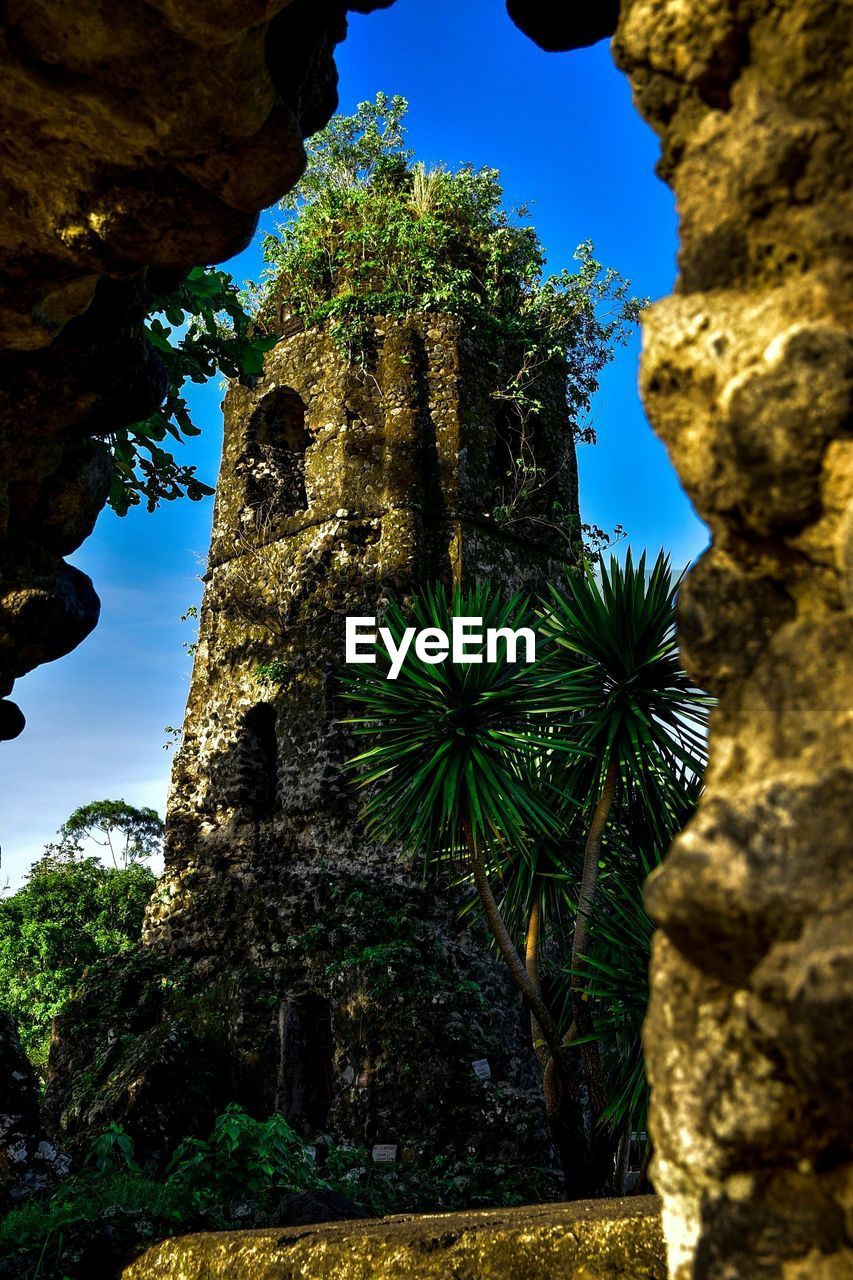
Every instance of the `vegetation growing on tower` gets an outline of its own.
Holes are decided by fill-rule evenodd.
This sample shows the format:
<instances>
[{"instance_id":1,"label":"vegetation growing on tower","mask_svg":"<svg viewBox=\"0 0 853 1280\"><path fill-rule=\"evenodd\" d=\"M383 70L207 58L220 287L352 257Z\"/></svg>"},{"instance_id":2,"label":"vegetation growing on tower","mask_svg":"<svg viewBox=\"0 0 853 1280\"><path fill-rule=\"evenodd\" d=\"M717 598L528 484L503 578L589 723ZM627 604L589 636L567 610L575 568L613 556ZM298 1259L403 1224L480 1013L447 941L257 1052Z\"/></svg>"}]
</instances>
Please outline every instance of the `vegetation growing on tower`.
<instances>
[{"instance_id":1,"label":"vegetation growing on tower","mask_svg":"<svg viewBox=\"0 0 853 1280\"><path fill-rule=\"evenodd\" d=\"M557 362L565 366L568 438L590 443L596 438L588 413L603 369L630 334L645 303L631 295L630 282L597 261L590 241L576 249L577 270L546 274L546 255L525 207L505 209L499 170L465 164L455 170L416 162L405 141L406 99L379 93L373 102L362 102L353 115L337 117L309 144L306 174L280 205L285 217L265 242L266 278L247 295L261 329L277 334L294 316L306 326L324 325L356 365L366 360L371 317L440 311L463 318L470 329L486 335L494 352L495 384L493 393L519 416L521 443L516 464L523 472L536 466L523 431L529 419L541 409L538 393L543 374ZM515 371L507 382L507 365Z\"/></svg>"}]
</instances>

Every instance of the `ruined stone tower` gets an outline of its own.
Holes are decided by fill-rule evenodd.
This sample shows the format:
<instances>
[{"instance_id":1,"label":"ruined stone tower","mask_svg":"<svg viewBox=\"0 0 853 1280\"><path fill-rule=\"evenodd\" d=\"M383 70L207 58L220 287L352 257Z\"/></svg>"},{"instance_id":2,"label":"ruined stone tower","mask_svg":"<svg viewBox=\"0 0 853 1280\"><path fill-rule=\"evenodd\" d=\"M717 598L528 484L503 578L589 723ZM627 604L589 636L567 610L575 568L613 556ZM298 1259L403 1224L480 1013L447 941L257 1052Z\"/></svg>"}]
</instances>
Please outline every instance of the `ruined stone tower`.
<instances>
[{"instance_id":1,"label":"ruined stone tower","mask_svg":"<svg viewBox=\"0 0 853 1280\"><path fill-rule=\"evenodd\" d=\"M224 448L193 678L169 802L166 870L148 912L141 965L163 966L170 985L156 1013L179 1037L110 1058L104 1078L78 1107L82 1123L94 1097L122 1118L153 1151L234 1099L263 1114L279 1108L305 1137L396 1146L401 1160L422 1161L439 1154L542 1168L549 1148L522 1005L482 934L457 924L458 897L448 887L427 888L391 849L369 844L364 835L342 762L351 754L339 688L346 614L374 614L391 592L401 597L420 583L484 578L508 591L532 586L573 557L577 535L577 485L563 371L556 367L536 389L542 409L526 422L493 392L514 371L455 317L421 315L373 321L358 359L345 356L324 331L291 329L267 357L265 374L253 389L233 387L226 398ZM163 1080L187 1079L177 1119L163 1097ZM487 1058L492 1078L480 1080L471 1063ZM276 682L264 681L257 668L276 662ZM65 1128L75 1130L74 1109L66 1107Z\"/></svg>"}]
</instances>

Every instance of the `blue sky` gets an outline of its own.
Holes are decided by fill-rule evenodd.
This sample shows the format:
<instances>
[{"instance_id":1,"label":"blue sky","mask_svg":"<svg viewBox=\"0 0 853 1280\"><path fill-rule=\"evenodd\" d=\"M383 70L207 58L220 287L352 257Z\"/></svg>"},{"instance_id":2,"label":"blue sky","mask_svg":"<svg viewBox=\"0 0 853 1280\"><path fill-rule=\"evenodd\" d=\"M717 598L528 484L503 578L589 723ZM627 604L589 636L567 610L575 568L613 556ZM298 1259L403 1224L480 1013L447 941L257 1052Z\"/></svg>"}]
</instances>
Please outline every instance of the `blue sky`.
<instances>
[{"instance_id":1,"label":"blue sky","mask_svg":"<svg viewBox=\"0 0 853 1280\"><path fill-rule=\"evenodd\" d=\"M592 238L599 259L631 278L636 292L656 299L671 290L675 274L676 228L673 197L652 171L658 154L657 140L632 108L627 81L613 66L606 43L570 54L544 54L516 30L495 0L399 0L391 9L364 17L352 14L348 41L338 51L342 111L382 90L409 98L409 143L426 163L471 161L501 169L508 205L528 204L554 270L570 264L577 244ZM67 658L29 674L15 688L29 725L19 740L0 744L0 880L18 884L41 848L76 805L109 796L164 810L170 763L164 726L181 723L191 663L182 646L194 636L179 616L198 600L212 514L212 500L170 504L152 515L136 510L122 521L106 510L92 537L70 560L91 576L102 600L101 622L91 637ZM619 354L604 378L597 408L598 445L580 450L582 518L610 529L622 523L634 549L666 547L679 566L697 556L707 538L645 418L636 390L639 338ZM221 446L221 388L215 381L192 395L194 414L204 434L181 452L212 484ZM261 265L259 238L277 216L268 211L253 245L227 265L237 281L258 277Z\"/></svg>"}]
</instances>

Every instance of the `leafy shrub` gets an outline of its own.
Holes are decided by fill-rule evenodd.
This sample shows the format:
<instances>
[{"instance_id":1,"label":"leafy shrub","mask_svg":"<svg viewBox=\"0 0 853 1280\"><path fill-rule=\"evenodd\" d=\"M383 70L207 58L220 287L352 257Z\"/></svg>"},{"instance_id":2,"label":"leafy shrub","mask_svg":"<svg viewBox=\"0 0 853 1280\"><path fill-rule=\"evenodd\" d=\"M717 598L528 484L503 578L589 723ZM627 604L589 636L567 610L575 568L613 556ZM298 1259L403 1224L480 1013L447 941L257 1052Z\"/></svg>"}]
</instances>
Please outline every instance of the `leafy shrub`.
<instances>
[{"instance_id":1,"label":"leafy shrub","mask_svg":"<svg viewBox=\"0 0 853 1280\"><path fill-rule=\"evenodd\" d=\"M551 1169L532 1168L521 1159L516 1163L486 1164L471 1155L444 1154L416 1161L377 1165L366 1148L358 1146L333 1146L329 1150L321 1172L324 1185L354 1200L376 1217L411 1211L456 1210L477 1207L509 1206L555 1199L559 1190L559 1181Z\"/></svg>"},{"instance_id":2,"label":"leafy shrub","mask_svg":"<svg viewBox=\"0 0 853 1280\"><path fill-rule=\"evenodd\" d=\"M116 428L107 438L115 462L109 503L120 517L144 499L150 512L164 500L173 500L184 495L195 501L212 494L214 489L198 480L195 466L179 463L165 443L182 443L201 433L193 423L182 390L186 382L204 383L218 372L249 384L263 369L263 354L275 341L256 330L227 271L199 266L189 271L166 291L149 288L145 298L145 335L165 367L167 387L163 402L148 418L129 427Z\"/></svg>"},{"instance_id":3,"label":"leafy shrub","mask_svg":"<svg viewBox=\"0 0 853 1280\"><path fill-rule=\"evenodd\" d=\"M378 1216L404 1211L509 1205L554 1198L556 1188L553 1171L526 1167L525 1163L484 1165L473 1154L464 1157L447 1154L391 1165L377 1165L363 1146L332 1146L326 1151L322 1169L318 1169L308 1148L279 1113L259 1122L237 1105L231 1105L216 1119L209 1139L190 1138L180 1144L163 1179L154 1179L136 1163L132 1141L119 1125L110 1125L95 1140L82 1169L52 1193L32 1198L0 1218L0 1277L18 1280L91 1280L95 1255L98 1280L114 1280L128 1260L158 1239L197 1230L276 1225L276 1205L288 1193L310 1190L336 1191Z\"/></svg>"},{"instance_id":4,"label":"leafy shrub","mask_svg":"<svg viewBox=\"0 0 853 1280\"><path fill-rule=\"evenodd\" d=\"M219 1205L228 1205L237 1200L267 1200L286 1191L301 1190L317 1183L312 1158L306 1145L281 1114L276 1113L264 1121L254 1120L237 1104L232 1104L216 1119L210 1139L187 1138L177 1149L167 1170L167 1183L173 1187L185 1189L195 1207L201 1211Z\"/></svg>"},{"instance_id":5,"label":"leafy shrub","mask_svg":"<svg viewBox=\"0 0 853 1280\"><path fill-rule=\"evenodd\" d=\"M25 1051L38 1072L44 1072L49 1049L51 1020L60 1011L78 985L86 968L101 958L130 951L138 945L144 911L156 883L153 872L136 862L122 869L106 868L93 858L64 860L50 855L35 866L24 888L0 901L0 1003L16 1019Z\"/></svg>"}]
</instances>

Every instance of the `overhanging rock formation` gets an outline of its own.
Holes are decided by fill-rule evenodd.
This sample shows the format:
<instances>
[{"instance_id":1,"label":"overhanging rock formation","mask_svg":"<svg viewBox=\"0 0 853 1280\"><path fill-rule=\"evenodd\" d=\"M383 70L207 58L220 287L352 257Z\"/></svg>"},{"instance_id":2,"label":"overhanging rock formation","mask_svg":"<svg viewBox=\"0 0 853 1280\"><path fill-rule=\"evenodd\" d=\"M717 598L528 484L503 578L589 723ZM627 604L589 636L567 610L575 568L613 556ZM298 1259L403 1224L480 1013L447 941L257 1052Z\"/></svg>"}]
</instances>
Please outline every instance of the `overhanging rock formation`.
<instances>
[{"instance_id":1,"label":"overhanging rock formation","mask_svg":"<svg viewBox=\"0 0 853 1280\"><path fill-rule=\"evenodd\" d=\"M680 4L635 0L625 4L614 49L631 78L639 108L662 136L661 172L678 196L681 243L677 294L653 307L645 322L642 391L651 418L714 542L687 580L679 607L684 660L698 682L721 697L712 721L707 794L647 891L657 923L646 1046L653 1091L655 1167L674 1277L779 1277L824 1280L850 1274L853 1107L853 869L850 858L850 816L853 811L853 484L850 206L851 149L850 16L824 0Z\"/></svg>"},{"instance_id":2,"label":"overhanging rock formation","mask_svg":"<svg viewBox=\"0 0 853 1280\"><path fill-rule=\"evenodd\" d=\"M82 0L72 8L45 0L15 0L4 6L0 31L0 126L4 139L0 200L0 697L5 699L17 677L74 649L97 623L100 602L89 579L63 561L90 533L108 495L111 463L103 437L154 412L165 392L165 372L142 329L147 290L165 288L192 265L223 261L249 243L259 212L292 186L304 167L303 137L324 125L337 105L333 48L345 36L347 7L368 11L389 0L249 0L245 3L128 0L120 5ZM16 737L25 722L15 703L0 700L0 738Z\"/></svg>"}]
</instances>

